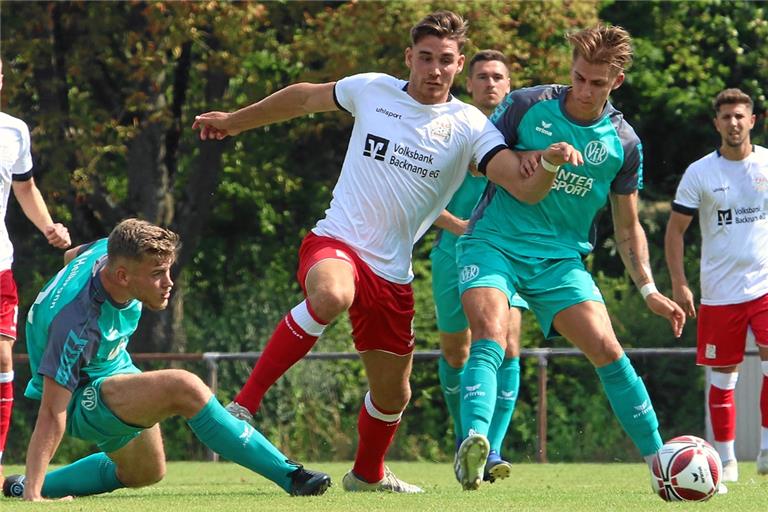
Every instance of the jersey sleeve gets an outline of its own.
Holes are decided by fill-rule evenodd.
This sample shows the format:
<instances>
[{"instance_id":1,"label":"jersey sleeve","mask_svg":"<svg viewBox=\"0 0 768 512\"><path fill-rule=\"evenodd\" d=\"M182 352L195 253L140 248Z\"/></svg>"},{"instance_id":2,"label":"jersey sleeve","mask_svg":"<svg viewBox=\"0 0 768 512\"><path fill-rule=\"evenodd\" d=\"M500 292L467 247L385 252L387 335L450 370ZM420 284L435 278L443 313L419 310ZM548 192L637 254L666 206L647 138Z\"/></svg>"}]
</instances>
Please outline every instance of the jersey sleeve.
<instances>
[{"instance_id":1,"label":"jersey sleeve","mask_svg":"<svg viewBox=\"0 0 768 512\"><path fill-rule=\"evenodd\" d=\"M32 178L32 170L33 164L31 154L31 146L29 129L25 123L19 121L19 130L21 139L19 147L19 153L16 160L11 169L12 177L12 181L26 181Z\"/></svg>"},{"instance_id":2,"label":"jersey sleeve","mask_svg":"<svg viewBox=\"0 0 768 512\"><path fill-rule=\"evenodd\" d=\"M366 87L373 81L386 76L379 73L363 73L343 78L335 83L334 90L334 101L339 108L349 113L353 116L357 116L357 99L363 94Z\"/></svg>"},{"instance_id":3,"label":"jersey sleeve","mask_svg":"<svg viewBox=\"0 0 768 512\"><path fill-rule=\"evenodd\" d=\"M76 303L71 303L58 314L51 324L48 331L48 341L38 368L38 374L49 377L57 383L70 391L74 391L83 379L82 370L96 353L98 349L99 331L90 325L97 321L95 315L91 316Z\"/></svg>"},{"instance_id":4,"label":"jersey sleeve","mask_svg":"<svg viewBox=\"0 0 768 512\"><path fill-rule=\"evenodd\" d=\"M643 188L643 154L642 143L632 127L625 121L622 114L618 111L614 111L610 119L614 125L622 147L623 153L623 162L611 185L611 192L616 194L625 195L630 194Z\"/></svg>"},{"instance_id":5,"label":"jersey sleeve","mask_svg":"<svg viewBox=\"0 0 768 512\"><path fill-rule=\"evenodd\" d=\"M691 166L684 173L678 186L672 205L672 210L685 215L693 216L700 206L701 200L700 189L695 172L691 171Z\"/></svg>"},{"instance_id":6,"label":"jersey sleeve","mask_svg":"<svg viewBox=\"0 0 768 512\"><path fill-rule=\"evenodd\" d=\"M481 128L477 131L477 135L473 145L473 159L477 164L477 171L486 175L486 166L496 154L508 147L502 135L496 127L484 116L480 114L483 118Z\"/></svg>"},{"instance_id":7,"label":"jersey sleeve","mask_svg":"<svg viewBox=\"0 0 768 512\"><path fill-rule=\"evenodd\" d=\"M515 147L518 141L518 127L524 114L527 110L523 104L521 91L511 91L495 109L490 118L491 121L501 133L507 146L511 148Z\"/></svg>"}]
</instances>

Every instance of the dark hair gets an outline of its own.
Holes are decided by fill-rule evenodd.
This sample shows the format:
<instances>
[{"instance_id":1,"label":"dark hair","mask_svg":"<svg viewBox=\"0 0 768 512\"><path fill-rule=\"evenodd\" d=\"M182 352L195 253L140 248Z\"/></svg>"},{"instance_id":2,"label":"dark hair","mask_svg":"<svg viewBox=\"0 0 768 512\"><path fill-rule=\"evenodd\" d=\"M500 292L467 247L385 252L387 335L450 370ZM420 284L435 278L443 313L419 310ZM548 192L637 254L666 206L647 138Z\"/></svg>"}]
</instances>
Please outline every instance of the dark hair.
<instances>
[{"instance_id":1,"label":"dark hair","mask_svg":"<svg viewBox=\"0 0 768 512\"><path fill-rule=\"evenodd\" d=\"M721 106L727 104L744 104L748 106L750 111L752 111L754 106L751 97L739 89L737 88L729 88L720 92L713 101L713 107L717 115Z\"/></svg>"},{"instance_id":2,"label":"dark hair","mask_svg":"<svg viewBox=\"0 0 768 512\"><path fill-rule=\"evenodd\" d=\"M415 45L423 38L431 35L443 39L451 39L456 41L460 51L461 51L467 39L466 35L468 27L468 23L459 15L450 11L444 10L439 10L426 16L411 29L411 45Z\"/></svg>"},{"instance_id":3,"label":"dark hair","mask_svg":"<svg viewBox=\"0 0 768 512\"><path fill-rule=\"evenodd\" d=\"M489 49L478 51L471 59L469 65L469 70L468 72L469 76L472 76L473 68L475 64L479 62L494 61L498 61L505 65L505 67L508 66L508 60L502 52L495 50Z\"/></svg>"},{"instance_id":4,"label":"dark hair","mask_svg":"<svg viewBox=\"0 0 768 512\"><path fill-rule=\"evenodd\" d=\"M161 259L174 258L180 246L180 237L174 232L143 220L133 218L124 220L113 229L108 238L108 259L121 257L136 261L140 260L146 255Z\"/></svg>"},{"instance_id":5,"label":"dark hair","mask_svg":"<svg viewBox=\"0 0 768 512\"><path fill-rule=\"evenodd\" d=\"M631 37L625 29L619 26L606 26L599 24L594 27L571 33L566 36L573 49L573 60L580 56L588 62L593 64L606 63L621 71L629 67L633 57L633 49L631 43Z\"/></svg>"}]
</instances>

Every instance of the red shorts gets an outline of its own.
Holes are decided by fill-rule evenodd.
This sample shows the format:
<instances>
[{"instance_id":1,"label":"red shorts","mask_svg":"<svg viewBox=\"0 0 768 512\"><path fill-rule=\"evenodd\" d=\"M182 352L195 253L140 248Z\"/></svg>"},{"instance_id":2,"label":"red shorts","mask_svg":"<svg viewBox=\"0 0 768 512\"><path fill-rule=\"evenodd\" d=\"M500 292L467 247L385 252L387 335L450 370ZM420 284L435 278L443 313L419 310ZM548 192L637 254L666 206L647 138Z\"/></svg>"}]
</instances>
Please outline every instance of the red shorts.
<instances>
[{"instance_id":1,"label":"red shorts","mask_svg":"<svg viewBox=\"0 0 768 512\"><path fill-rule=\"evenodd\" d=\"M400 355L410 354L414 349L413 319L414 315L414 298L411 284L395 284L375 274L354 250L341 241L328 237L318 236L311 232L303 240L299 253L299 267L297 278L306 296L305 279L310 269L321 260L332 258L347 261L353 268L356 288L354 300L349 310L352 332L356 350L360 352L379 350Z\"/></svg>"},{"instance_id":2,"label":"red shorts","mask_svg":"<svg viewBox=\"0 0 768 512\"><path fill-rule=\"evenodd\" d=\"M17 336L17 326L18 304L17 288L11 270L0 271L0 336L5 336L15 340Z\"/></svg>"},{"instance_id":3,"label":"red shorts","mask_svg":"<svg viewBox=\"0 0 768 512\"><path fill-rule=\"evenodd\" d=\"M747 302L737 304L712 306L702 304L699 309L698 322L697 364L712 367L720 367L737 365L743 361L748 326L752 328L757 346L768 346L768 294Z\"/></svg>"}]
</instances>

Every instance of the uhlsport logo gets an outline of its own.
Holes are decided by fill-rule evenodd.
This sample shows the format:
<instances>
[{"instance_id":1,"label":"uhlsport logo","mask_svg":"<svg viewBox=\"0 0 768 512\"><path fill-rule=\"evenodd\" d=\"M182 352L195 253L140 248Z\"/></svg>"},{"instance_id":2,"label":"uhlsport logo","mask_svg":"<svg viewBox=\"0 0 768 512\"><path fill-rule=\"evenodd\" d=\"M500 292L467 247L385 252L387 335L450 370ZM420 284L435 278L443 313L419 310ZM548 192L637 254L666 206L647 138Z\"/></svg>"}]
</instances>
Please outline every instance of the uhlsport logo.
<instances>
[{"instance_id":1,"label":"uhlsport logo","mask_svg":"<svg viewBox=\"0 0 768 512\"><path fill-rule=\"evenodd\" d=\"M91 411L95 409L98 403L98 394L93 386L87 386L84 390L82 396L81 401L81 405L85 410Z\"/></svg>"},{"instance_id":2,"label":"uhlsport logo","mask_svg":"<svg viewBox=\"0 0 768 512\"><path fill-rule=\"evenodd\" d=\"M460 279L461 283L465 283L470 281L479 275L479 267L475 264L471 265L464 266L460 273Z\"/></svg>"},{"instance_id":3,"label":"uhlsport logo","mask_svg":"<svg viewBox=\"0 0 768 512\"><path fill-rule=\"evenodd\" d=\"M731 208L726 210L717 210L717 222L718 226L728 225L733 224L733 212Z\"/></svg>"},{"instance_id":4,"label":"uhlsport logo","mask_svg":"<svg viewBox=\"0 0 768 512\"><path fill-rule=\"evenodd\" d=\"M584 151L583 155L586 161L592 165L600 165L607 159L608 153L608 148L602 141L596 140L588 143Z\"/></svg>"},{"instance_id":5,"label":"uhlsport logo","mask_svg":"<svg viewBox=\"0 0 768 512\"><path fill-rule=\"evenodd\" d=\"M384 161L390 140L368 133L366 137L364 150L362 155L374 158L375 160Z\"/></svg>"}]
</instances>

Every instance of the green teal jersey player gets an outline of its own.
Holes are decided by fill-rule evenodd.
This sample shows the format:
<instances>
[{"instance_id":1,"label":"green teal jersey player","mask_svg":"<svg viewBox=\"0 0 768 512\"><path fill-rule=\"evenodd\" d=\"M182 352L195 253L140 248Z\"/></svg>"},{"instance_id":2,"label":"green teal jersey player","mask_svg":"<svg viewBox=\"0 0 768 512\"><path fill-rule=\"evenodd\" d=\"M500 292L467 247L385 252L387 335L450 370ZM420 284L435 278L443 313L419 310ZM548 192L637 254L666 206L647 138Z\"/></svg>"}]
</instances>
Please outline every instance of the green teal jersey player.
<instances>
[{"instance_id":1,"label":"green teal jersey player","mask_svg":"<svg viewBox=\"0 0 768 512\"><path fill-rule=\"evenodd\" d=\"M27 317L26 331L32 376L25 393L27 397L41 402L38 417L27 451L26 475L9 477L3 493L32 501L98 494L124 487L142 487L159 481L165 473L165 457L158 422L173 415L182 415L200 440L213 451L268 478L292 495L321 494L331 485L328 475L306 470L283 455L249 424L230 415L195 374L181 370L160 370L141 373L133 364L126 347L138 324L143 306L160 311L167 306L173 284L170 274L179 243L177 234L144 221L129 219L122 222L104 239L66 251L67 265L41 290ZM48 464L66 433L97 445L99 452L46 474Z\"/></svg>"},{"instance_id":2,"label":"green teal jersey player","mask_svg":"<svg viewBox=\"0 0 768 512\"><path fill-rule=\"evenodd\" d=\"M435 223L440 229L430 255L432 266L432 291L440 340L441 356L438 361L438 373L442 391L453 425L457 449L462 439L460 410L460 379L469 354L471 338L467 319L462 307L456 265L456 244L458 237L465 232L471 214L489 181L484 175L470 171ZM509 323L505 355L497 374L498 387L493 416L488 435L491 447L485 467L484 479L492 482L509 477L512 466L501 457L502 444L515 408L520 382L519 344L522 310L527 308L525 301L517 295L512 300L509 315ZM506 56L497 50L481 50L470 59L466 87L474 104L488 117L511 89Z\"/></svg>"},{"instance_id":3,"label":"green teal jersey player","mask_svg":"<svg viewBox=\"0 0 768 512\"><path fill-rule=\"evenodd\" d=\"M508 309L510 298L517 292L526 300L537 317L545 336L562 335L582 351L595 367L616 416L648 463L662 444L658 431L658 422L645 387L616 339L600 292L584 266L582 257L591 250L590 231L595 215L610 197L618 250L627 269L651 310L669 320L675 336L679 336L686 316L680 307L657 291L650 270L646 237L637 217L637 194L642 182L642 152L639 139L617 110L608 101L609 93L620 86L632 55L630 35L620 27L598 26L569 35L573 50L570 86L545 86L511 92L492 117L510 147L522 151L534 151L546 146L548 138L571 140L584 156L584 166L544 166L557 175L550 194L536 205L524 204L490 186L473 214L467 234L458 241L458 262L463 303L472 334L470 357L463 375L461 412L465 438L456 457L464 488L477 488L482 471L481 460L489 448L486 436L492 411L489 398L496 390L495 371L504 356L505 325L497 319Z\"/></svg>"}]
</instances>

